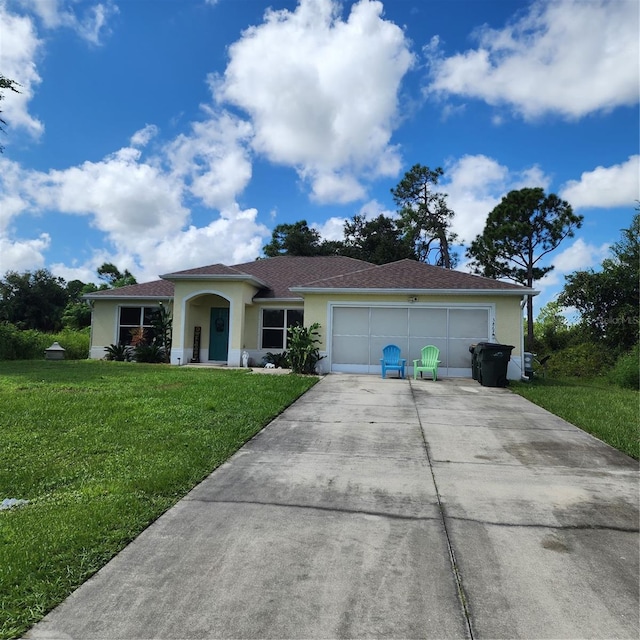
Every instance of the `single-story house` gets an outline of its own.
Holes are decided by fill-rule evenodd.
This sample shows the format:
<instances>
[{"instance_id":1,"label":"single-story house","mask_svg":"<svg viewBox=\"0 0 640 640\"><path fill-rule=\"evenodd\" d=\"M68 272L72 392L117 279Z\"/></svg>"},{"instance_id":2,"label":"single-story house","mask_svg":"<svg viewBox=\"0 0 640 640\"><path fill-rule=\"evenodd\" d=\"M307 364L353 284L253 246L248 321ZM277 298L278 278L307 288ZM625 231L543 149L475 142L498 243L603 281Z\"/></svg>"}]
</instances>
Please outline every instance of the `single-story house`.
<instances>
[{"instance_id":1,"label":"single-story house","mask_svg":"<svg viewBox=\"0 0 640 640\"><path fill-rule=\"evenodd\" d=\"M160 280L85 295L93 307L90 358L104 358L107 345L129 342L132 329L149 326L151 312L161 304L171 306L173 317L171 364L206 362L240 366L244 352L257 365L265 354L286 349L287 328L299 322L307 326L320 323L321 372L380 373L380 355L385 344L396 343L409 363L420 356L421 347L432 343L440 349L441 376L471 376L470 344L485 341L514 345L508 372L510 379L520 379L523 348L523 307L527 295L535 295L539 292L517 285L405 259L381 266L342 256L316 257L280 256L232 266L217 264L162 275Z\"/></svg>"}]
</instances>

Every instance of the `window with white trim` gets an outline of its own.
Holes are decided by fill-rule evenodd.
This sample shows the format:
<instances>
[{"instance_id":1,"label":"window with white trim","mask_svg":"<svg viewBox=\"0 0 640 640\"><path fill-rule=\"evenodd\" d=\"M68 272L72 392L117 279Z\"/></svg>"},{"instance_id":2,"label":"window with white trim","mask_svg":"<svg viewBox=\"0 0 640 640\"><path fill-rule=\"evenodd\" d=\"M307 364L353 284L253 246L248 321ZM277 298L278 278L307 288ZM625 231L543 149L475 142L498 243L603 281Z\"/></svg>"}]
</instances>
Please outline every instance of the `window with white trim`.
<instances>
[{"instance_id":1,"label":"window with white trim","mask_svg":"<svg viewBox=\"0 0 640 640\"><path fill-rule=\"evenodd\" d=\"M135 307L120 307L119 314L118 339L118 343L124 345L130 345L132 341L133 333L142 329L144 333L145 342L150 342L153 337L153 328L152 323L153 315L158 307L143 307L137 306Z\"/></svg>"},{"instance_id":2,"label":"window with white trim","mask_svg":"<svg viewBox=\"0 0 640 640\"><path fill-rule=\"evenodd\" d=\"M261 347L264 349L284 349L288 343L288 328L298 325L303 327L303 310L299 309L263 309L262 314L262 324Z\"/></svg>"}]
</instances>

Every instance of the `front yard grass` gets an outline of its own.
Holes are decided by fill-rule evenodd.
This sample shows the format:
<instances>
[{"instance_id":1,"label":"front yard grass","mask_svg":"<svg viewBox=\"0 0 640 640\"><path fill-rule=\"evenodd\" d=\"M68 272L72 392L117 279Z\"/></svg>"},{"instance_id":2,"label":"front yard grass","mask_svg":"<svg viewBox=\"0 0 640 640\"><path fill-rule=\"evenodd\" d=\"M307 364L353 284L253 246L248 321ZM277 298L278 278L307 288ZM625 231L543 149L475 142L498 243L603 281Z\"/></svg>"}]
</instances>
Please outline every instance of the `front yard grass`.
<instances>
[{"instance_id":1,"label":"front yard grass","mask_svg":"<svg viewBox=\"0 0 640 640\"><path fill-rule=\"evenodd\" d=\"M513 391L584 430L637 460L640 456L640 393L635 390L621 388L601 378L586 379L580 378L534 378L532 382L514 382L509 385Z\"/></svg>"},{"instance_id":2,"label":"front yard grass","mask_svg":"<svg viewBox=\"0 0 640 640\"><path fill-rule=\"evenodd\" d=\"M310 376L250 374L246 372L136 364L82 361L68 362L1 361L0 370L0 500L11 498L29 501L26 505L0 511L0 638L17 638L90 576L318 380Z\"/></svg>"}]
</instances>

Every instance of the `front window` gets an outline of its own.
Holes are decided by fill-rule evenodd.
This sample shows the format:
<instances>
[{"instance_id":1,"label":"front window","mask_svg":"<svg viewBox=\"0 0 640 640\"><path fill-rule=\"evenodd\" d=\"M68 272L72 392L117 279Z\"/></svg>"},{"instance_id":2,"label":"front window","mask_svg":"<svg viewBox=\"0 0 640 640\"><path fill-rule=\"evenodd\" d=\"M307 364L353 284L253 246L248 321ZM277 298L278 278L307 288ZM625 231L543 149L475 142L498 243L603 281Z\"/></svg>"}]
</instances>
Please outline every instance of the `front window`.
<instances>
[{"instance_id":1,"label":"front window","mask_svg":"<svg viewBox=\"0 0 640 640\"><path fill-rule=\"evenodd\" d=\"M284 349L288 342L287 328L298 325L303 327L303 311L298 309L264 309L262 316L262 349Z\"/></svg>"},{"instance_id":2,"label":"front window","mask_svg":"<svg viewBox=\"0 0 640 640\"><path fill-rule=\"evenodd\" d=\"M157 307L141 307L121 307L119 320L118 343L124 345L131 345L134 337L142 337L145 342L149 343L153 337L152 319Z\"/></svg>"}]
</instances>

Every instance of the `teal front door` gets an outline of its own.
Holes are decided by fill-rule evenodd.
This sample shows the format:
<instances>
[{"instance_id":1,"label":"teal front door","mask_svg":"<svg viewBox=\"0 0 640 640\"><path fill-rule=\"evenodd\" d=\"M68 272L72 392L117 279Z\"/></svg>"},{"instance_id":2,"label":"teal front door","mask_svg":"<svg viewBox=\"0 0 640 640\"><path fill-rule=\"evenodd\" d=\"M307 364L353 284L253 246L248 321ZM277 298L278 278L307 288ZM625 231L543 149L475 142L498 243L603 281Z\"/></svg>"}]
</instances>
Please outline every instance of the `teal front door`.
<instances>
[{"instance_id":1,"label":"teal front door","mask_svg":"<svg viewBox=\"0 0 640 640\"><path fill-rule=\"evenodd\" d=\"M228 355L229 325L229 308L211 308L210 321L209 348L209 360L216 361L227 361Z\"/></svg>"}]
</instances>

